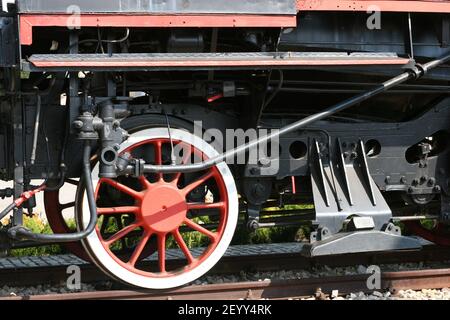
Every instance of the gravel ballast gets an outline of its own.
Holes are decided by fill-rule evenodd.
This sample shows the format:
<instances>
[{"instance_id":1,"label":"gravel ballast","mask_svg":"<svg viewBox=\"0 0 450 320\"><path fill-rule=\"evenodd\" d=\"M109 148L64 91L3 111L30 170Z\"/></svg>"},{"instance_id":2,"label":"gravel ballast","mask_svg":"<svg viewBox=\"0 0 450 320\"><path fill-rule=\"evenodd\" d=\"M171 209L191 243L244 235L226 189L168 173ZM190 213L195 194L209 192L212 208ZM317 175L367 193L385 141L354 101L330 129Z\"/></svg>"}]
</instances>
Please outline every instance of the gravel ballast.
<instances>
[{"instance_id":1,"label":"gravel ballast","mask_svg":"<svg viewBox=\"0 0 450 320\"><path fill-rule=\"evenodd\" d=\"M192 283L194 285L201 285L242 282L254 281L281 280L295 280L300 279L329 277L358 275L365 274L368 266L358 265L359 266L341 267L334 267L322 266L313 268L306 270L287 270L260 272L248 272L242 271L238 274L222 275L206 275ZM450 300L450 289L446 288L441 290L428 290L426 289L418 291L408 290L402 290L393 295L389 292L384 292L374 291L369 294L362 292L357 292L343 296L336 290L319 297L304 298L308 300L318 299L335 300L430 300ZM69 290L64 282L57 285L39 285L27 287L0 287L0 297L41 295L99 291L109 290L117 285L112 282L102 282L94 284L82 284L80 290ZM380 271L385 272L431 269L450 268L450 262L431 263L411 263L388 265L379 265Z\"/></svg>"}]
</instances>

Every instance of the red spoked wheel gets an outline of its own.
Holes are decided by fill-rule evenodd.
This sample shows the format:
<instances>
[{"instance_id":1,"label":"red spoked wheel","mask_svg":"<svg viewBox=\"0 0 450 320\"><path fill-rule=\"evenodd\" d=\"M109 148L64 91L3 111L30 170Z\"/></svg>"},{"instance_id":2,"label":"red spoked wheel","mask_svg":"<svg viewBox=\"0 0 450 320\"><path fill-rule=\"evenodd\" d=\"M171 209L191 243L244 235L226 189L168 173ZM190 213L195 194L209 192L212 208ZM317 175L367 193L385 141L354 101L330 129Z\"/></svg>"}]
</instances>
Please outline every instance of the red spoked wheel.
<instances>
[{"instance_id":1,"label":"red spoked wheel","mask_svg":"<svg viewBox=\"0 0 450 320\"><path fill-rule=\"evenodd\" d=\"M211 269L224 254L230 243L236 227L238 216L238 196L233 176L225 162L214 167L197 173L185 174L151 174L137 178L123 177L116 179L98 179L93 181L96 191L97 208L99 223L110 216L119 213L127 217L127 225L115 229L107 235L99 229L82 241L93 262L110 275L128 284L150 289L158 289L178 287L197 279ZM200 138L182 130L172 129L170 137L167 128L155 128L140 131L133 134L121 148L120 153L128 152L135 158L145 159L146 163L161 164L170 164L174 154L178 163L198 162L218 154L212 147ZM123 238L132 234L135 238L135 251L128 257L122 257L116 254L113 249ZM78 218L85 227L89 222L89 211L84 189L80 188L77 197ZM151 265L138 263L144 249L152 240L157 243L157 262ZM183 268L171 269L166 263L168 249L178 250L183 254L185 261ZM98 165L93 170L93 177L98 177ZM113 198L116 205L110 205Z\"/></svg>"},{"instance_id":2,"label":"red spoked wheel","mask_svg":"<svg viewBox=\"0 0 450 320\"><path fill-rule=\"evenodd\" d=\"M425 226L421 221L406 221L404 223L407 228L410 232L423 238L438 245L445 246L450 246L450 226L441 223L436 220L433 225L429 226Z\"/></svg>"},{"instance_id":3,"label":"red spoked wheel","mask_svg":"<svg viewBox=\"0 0 450 320\"><path fill-rule=\"evenodd\" d=\"M64 215L64 210L75 211L75 201L61 203L61 190L57 190L55 191L45 191L44 196L44 201L47 219L52 231L57 234L73 233L77 231L75 227L69 225ZM127 222L123 219L122 214L118 213L109 215L107 219L103 219L99 227L100 232L106 236L108 235L108 231L115 228L123 228ZM120 245L116 245L114 249L115 254L122 257L128 257L135 251L135 239L131 235L128 237L124 237L121 241ZM90 257L86 252L81 242L75 242L65 243L64 246L69 252L86 261L90 261ZM156 249L156 242L149 242L139 257L140 260L154 253ZM76 186L80 185L78 180L66 179L66 183ZM67 192L71 194L73 192Z\"/></svg>"},{"instance_id":4,"label":"red spoked wheel","mask_svg":"<svg viewBox=\"0 0 450 320\"><path fill-rule=\"evenodd\" d=\"M70 210L74 210L75 205L75 201L65 203L61 203L60 196L60 190L53 191L44 191L44 203L46 214L47 219L51 229L56 234L72 233L76 231L76 228L71 228L64 217L63 211L67 209ZM80 258L86 261L89 261L89 257L86 253L81 243L82 242L73 242L64 244L64 247L70 252ZM69 179L65 182L77 186L79 181Z\"/></svg>"}]
</instances>

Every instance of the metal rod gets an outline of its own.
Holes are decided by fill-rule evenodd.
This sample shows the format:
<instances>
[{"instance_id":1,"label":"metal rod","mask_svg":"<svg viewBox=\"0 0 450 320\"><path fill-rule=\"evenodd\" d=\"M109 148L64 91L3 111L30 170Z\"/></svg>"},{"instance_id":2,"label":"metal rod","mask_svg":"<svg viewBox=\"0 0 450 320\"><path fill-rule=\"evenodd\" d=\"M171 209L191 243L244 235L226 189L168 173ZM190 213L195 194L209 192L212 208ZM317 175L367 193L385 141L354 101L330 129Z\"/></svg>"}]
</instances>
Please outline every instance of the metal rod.
<instances>
[{"instance_id":1,"label":"metal rod","mask_svg":"<svg viewBox=\"0 0 450 320\"><path fill-rule=\"evenodd\" d=\"M445 63L450 60L450 53L437 59L423 65L417 65L418 70L409 70L391 79L386 81L369 91L360 94L346 100L320 112L293 123L277 131L228 151L220 155L200 163L184 165L152 165L148 164L144 165L144 173L175 173L180 172L184 173L201 171L212 167L226 160L246 152L251 149L286 134L300 129L315 122L322 120L337 113L347 109L388 90L391 88L408 80L421 77L429 70ZM134 168L131 164L125 171L125 173L133 174Z\"/></svg>"},{"instance_id":2,"label":"metal rod","mask_svg":"<svg viewBox=\"0 0 450 320\"><path fill-rule=\"evenodd\" d=\"M413 36L412 27L411 14L409 11L407 16L408 20L408 41L410 54L410 58L413 59L414 59L414 49Z\"/></svg>"},{"instance_id":3,"label":"metal rod","mask_svg":"<svg viewBox=\"0 0 450 320\"><path fill-rule=\"evenodd\" d=\"M311 88L304 88L284 87L280 89L273 87L269 87L268 90L273 92L277 91L281 92L294 93L316 93L325 94L348 93L355 93L366 92L362 89L333 89ZM414 94L449 94L450 88L445 89L447 90L391 90L386 92L386 94L409 94L407 95Z\"/></svg>"},{"instance_id":4,"label":"metal rod","mask_svg":"<svg viewBox=\"0 0 450 320\"><path fill-rule=\"evenodd\" d=\"M421 215L419 216L407 216L393 217L392 220L397 222L410 221L422 220L433 219L439 219L439 216L427 215Z\"/></svg>"},{"instance_id":5,"label":"metal rod","mask_svg":"<svg viewBox=\"0 0 450 320\"><path fill-rule=\"evenodd\" d=\"M43 243L61 243L78 241L85 238L94 231L97 224L97 210L92 181L90 161L91 153L91 146L89 141L87 141L84 146L83 161L83 172L86 190L86 196L88 201L90 213L90 220L88 225L85 230L76 233L62 234L54 234L50 235L44 234L36 234L22 226L14 227L8 230L8 234L12 239L31 240Z\"/></svg>"},{"instance_id":6,"label":"metal rod","mask_svg":"<svg viewBox=\"0 0 450 320\"><path fill-rule=\"evenodd\" d=\"M41 96L39 93L37 96L37 103L36 114L34 130L33 138L32 151L31 150L30 164L33 165L35 164L36 157L37 145L39 133L40 120L41 108Z\"/></svg>"},{"instance_id":7,"label":"metal rod","mask_svg":"<svg viewBox=\"0 0 450 320\"><path fill-rule=\"evenodd\" d=\"M309 86L318 85L322 86L343 87L372 87L378 83L371 82L351 82L333 81L297 80L286 80L285 78L284 83L286 85L305 85ZM402 88L410 90L426 90L448 91L450 90L450 86L443 85L423 84L401 84L396 87L398 88ZM270 84L275 86L279 83L278 80L271 80Z\"/></svg>"}]
</instances>

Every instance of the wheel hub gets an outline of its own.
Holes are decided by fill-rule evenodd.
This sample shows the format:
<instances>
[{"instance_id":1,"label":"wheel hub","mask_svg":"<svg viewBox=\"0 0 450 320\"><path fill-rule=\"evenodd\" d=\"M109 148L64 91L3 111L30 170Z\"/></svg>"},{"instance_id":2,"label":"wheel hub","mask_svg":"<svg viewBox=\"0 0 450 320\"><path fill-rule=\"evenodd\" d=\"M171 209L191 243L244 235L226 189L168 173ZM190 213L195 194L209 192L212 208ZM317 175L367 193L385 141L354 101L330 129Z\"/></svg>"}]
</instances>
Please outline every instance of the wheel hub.
<instances>
[{"instance_id":1,"label":"wheel hub","mask_svg":"<svg viewBox=\"0 0 450 320\"><path fill-rule=\"evenodd\" d=\"M188 207L184 196L177 187L164 183L159 182L158 185L152 187L150 190L146 191L141 204L141 208L140 212L141 218L144 223L144 227L150 231L156 233L168 233L174 231L182 225L186 217Z\"/></svg>"}]
</instances>

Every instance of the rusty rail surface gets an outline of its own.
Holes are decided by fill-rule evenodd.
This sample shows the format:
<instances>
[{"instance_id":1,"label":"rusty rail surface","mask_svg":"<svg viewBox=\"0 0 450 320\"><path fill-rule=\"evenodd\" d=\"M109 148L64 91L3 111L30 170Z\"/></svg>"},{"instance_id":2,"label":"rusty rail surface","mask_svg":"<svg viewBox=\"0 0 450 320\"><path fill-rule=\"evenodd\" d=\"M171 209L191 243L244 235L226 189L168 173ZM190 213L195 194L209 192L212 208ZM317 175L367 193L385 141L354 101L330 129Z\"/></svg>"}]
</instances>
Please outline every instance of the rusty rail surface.
<instances>
[{"instance_id":1,"label":"rusty rail surface","mask_svg":"<svg viewBox=\"0 0 450 320\"><path fill-rule=\"evenodd\" d=\"M259 271L257 272L284 270L310 269L313 267L323 266L336 267L360 265L371 265L390 264L414 262L421 262L450 261L450 249L433 245L429 245L418 251L404 251L356 254L310 258L306 258L299 253L254 255L234 257L224 257L220 261L209 273L209 275L220 274L237 274L242 271L251 272ZM17 286L30 286L43 283L50 284L56 284L67 279L66 266L55 266L53 267L13 268L0 271L0 285ZM82 279L83 283L110 280L105 274L98 270L97 266L90 264L81 265ZM176 260L170 260L167 265L171 268L177 267L180 262Z\"/></svg>"},{"instance_id":2,"label":"rusty rail surface","mask_svg":"<svg viewBox=\"0 0 450 320\"><path fill-rule=\"evenodd\" d=\"M248 300L265 299L282 299L308 297L314 295L320 289L324 297L336 289L342 295L361 291L367 293L373 292L367 286L368 275L353 275L347 276L310 278L297 280L273 281L266 281L189 286L173 290L157 291L103 291L66 294L56 294L36 296L8 297L4 300L233 300L244 299ZM382 274L382 290L389 290L394 293L404 289L437 289L450 287L450 269L430 269L426 270L389 272Z\"/></svg>"}]
</instances>

